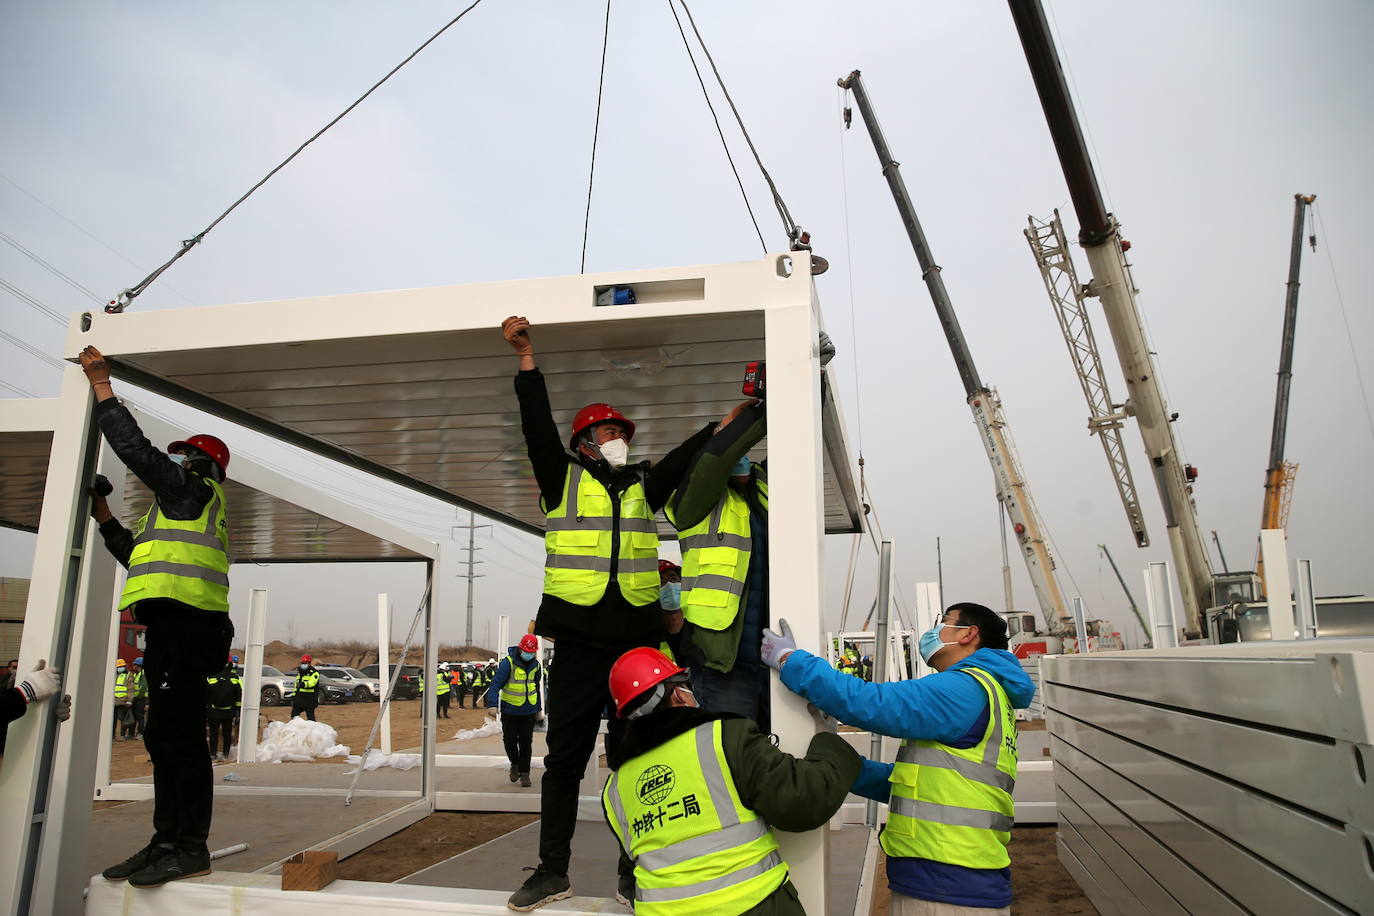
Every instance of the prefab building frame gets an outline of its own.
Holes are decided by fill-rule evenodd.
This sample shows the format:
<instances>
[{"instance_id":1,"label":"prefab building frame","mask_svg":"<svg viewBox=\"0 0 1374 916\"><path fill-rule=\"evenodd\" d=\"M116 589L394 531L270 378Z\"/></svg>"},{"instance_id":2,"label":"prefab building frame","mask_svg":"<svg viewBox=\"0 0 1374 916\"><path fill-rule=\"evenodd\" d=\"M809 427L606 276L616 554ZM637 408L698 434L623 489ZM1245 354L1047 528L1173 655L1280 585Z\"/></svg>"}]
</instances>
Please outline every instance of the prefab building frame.
<instances>
[{"instance_id":1,"label":"prefab building frame","mask_svg":"<svg viewBox=\"0 0 1374 916\"><path fill-rule=\"evenodd\" d=\"M823 378L819 357L820 310L806 257L783 252L752 262L349 295L156 312L74 315L63 353L73 363L83 346L95 345L106 355L117 378L534 534L543 532L536 488L527 470L510 380L515 364L497 329L510 314L527 315L559 422L590 400L616 403L637 421L636 447L655 456L738 402L742 364L763 357L768 365L771 599L795 627L800 646L821 653L822 535L861 531L863 516L832 378ZM74 623L90 629L92 615L76 613L88 594L108 595L113 584L86 561L95 531L86 524L83 495L94 466L97 439L91 423L92 397L79 367L71 366L52 412L53 450L35 559L24 661L43 655L63 657ZM53 751L59 730L20 720L14 740L33 749L5 779L5 810L16 804L42 816L28 831L29 845L4 838L4 886L51 887L61 867L59 850L82 825L74 821L54 830L53 805L68 797L88 803L94 774L74 774ZM804 905L814 913L826 906L827 839L821 830L778 837ZM804 703L773 679L773 721L783 750L803 755L816 726ZM67 662L76 691L91 683L92 707L104 697L105 660L86 653ZM425 758L433 760L433 703L427 703ZM209 884L186 889L204 909ZM160 890L160 905L173 905L178 884ZM436 648L431 642L424 663L433 668ZM634 297L606 295L612 289L632 289ZM369 909L387 913L384 901L372 899ZM230 874L217 883L229 900ZM43 768L55 762L51 780L40 778ZM434 576L436 592L447 577Z\"/></svg>"}]
</instances>

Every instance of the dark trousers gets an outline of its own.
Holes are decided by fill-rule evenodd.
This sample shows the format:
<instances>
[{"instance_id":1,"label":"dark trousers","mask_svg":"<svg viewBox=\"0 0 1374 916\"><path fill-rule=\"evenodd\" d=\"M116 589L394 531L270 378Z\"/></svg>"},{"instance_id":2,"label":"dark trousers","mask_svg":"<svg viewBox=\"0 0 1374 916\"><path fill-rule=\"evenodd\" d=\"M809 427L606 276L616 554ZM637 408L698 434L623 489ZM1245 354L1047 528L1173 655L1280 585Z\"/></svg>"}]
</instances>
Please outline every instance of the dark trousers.
<instances>
[{"instance_id":1,"label":"dark trousers","mask_svg":"<svg viewBox=\"0 0 1374 916\"><path fill-rule=\"evenodd\" d=\"M235 631L227 613L200 610L165 598L139 602L134 609L138 622L146 625L145 670L149 688L145 744L152 762L155 800L153 844L174 846L183 851L206 854L213 807L212 773L206 735L207 677L222 670Z\"/></svg>"},{"instance_id":2,"label":"dark trousers","mask_svg":"<svg viewBox=\"0 0 1374 916\"><path fill-rule=\"evenodd\" d=\"M594 748L603 714L611 705L608 682L610 668L622 651L581 645L560 638L555 658L548 672L547 733L548 754L545 758L545 773L541 783L540 862L543 869L560 874L567 874L576 822L579 786ZM624 719L610 718L607 745L617 742L624 730ZM622 852L620 874L628 874L633 868Z\"/></svg>"},{"instance_id":3,"label":"dark trousers","mask_svg":"<svg viewBox=\"0 0 1374 916\"><path fill-rule=\"evenodd\" d=\"M436 711L437 715L445 718L449 718L450 697L451 693L445 693L437 696L436 700L437 704Z\"/></svg>"},{"instance_id":4,"label":"dark trousers","mask_svg":"<svg viewBox=\"0 0 1374 916\"><path fill-rule=\"evenodd\" d=\"M533 733L536 717L533 713L521 715L501 714L504 748L511 766L520 774L530 773Z\"/></svg>"},{"instance_id":5,"label":"dark trousers","mask_svg":"<svg viewBox=\"0 0 1374 916\"><path fill-rule=\"evenodd\" d=\"M117 737L121 736L130 737L134 735L135 728L131 704L116 704L114 708L114 716L112 736Z\"/></svg>"},{"instance_id":6,"label":"dark trousers","mask_svg":"<svg viewBox=\"0 0 1374 916\"><path fill-rule=\"evenodd\" d=\"M146 719L147 697L135 697L132 702L132 709L136 730L136 735L142 735L146 730Z\"/></svg>"},{"instance_id":7,"label":"dark trousers","mask_svg":"<svg viewBox=\"0 0 1374 916\"><path fill-rule=\"evenodd\" d=\"M465 701L468 691L466 687L455 686L452 690L457 700L457 707L460 709L464 708Z\"/></svg>"},{"instance_id":8,"label":"dark trousers","mask_svg":"<svg viewBox=\"0 0 1374 916\"><path fill-rule=\"evenodd\" d=\"M291 718L295 717L303 712L309 721L317 721L315 712L317 704L316 698L312 695L308 701L303 702L298 693L292 707Z\"/></svg>"},{"instance_id":9,"label":"dark trousers","mask_svg":"<svg viewBox=\"0 0 1374 916\"><path fill-rule=\"evenodd\" d=\"M222 741L222 748L219 752L225 756L229 755L232 738L234 721L232 717L222 718L212 718L208 719L209 738L208 746L212 754L220 749L216 745Z\"/></svg>"}]
</instances>

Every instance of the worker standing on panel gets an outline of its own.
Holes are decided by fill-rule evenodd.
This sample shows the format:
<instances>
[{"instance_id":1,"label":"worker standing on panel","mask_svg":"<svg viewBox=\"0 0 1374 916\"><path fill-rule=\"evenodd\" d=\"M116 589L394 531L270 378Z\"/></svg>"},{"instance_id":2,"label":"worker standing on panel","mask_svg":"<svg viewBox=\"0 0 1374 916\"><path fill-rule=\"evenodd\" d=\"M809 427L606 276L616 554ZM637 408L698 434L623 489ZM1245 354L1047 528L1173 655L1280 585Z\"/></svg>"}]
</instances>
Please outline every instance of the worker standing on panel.
<instances>
[{"instance_id":1,"label":"worker standing on panel","mask_svg":"<svg viewBox=\"0 0 1374 916\"><path fill-rule=\"evenodd\" d=\"M229 617L227 509L222 485L230 458L228 447L216 437L201 434L169 444L165 455L146 440L130 412L113 396L108 365L96 347L85 347L79 359L95 393L95 418L114 453L152 492L154 501L131 533L114 518L104 497L92 490L91 516L98 522L106 547L129 572L116 611L130 608L135 621L147 627L145 655L149 697L145 743L153 763L154 835L145 847L102 873L107 880L128 880L133 887L155 887L172 880L209 873L210 863L207 842L213 810L212 772L206 734L206 678L221 669L235 632Z\"/></svg>"},{"instance_id":2,"label":"worker standing on panel","mask_svg":"<svg viewBox=\"0 0 1374 916\"><path fill-rule=\"evenodd\" d=\"M291 714L292 719L303 713L309 721L316 721L320 675L313 665L313 657L309 654L304 654L297 669L297 673L294 689ZM423 680L421 680L421 688L423 691Z\"/></svg>"},{"instance_id":3,"label":"worker standing on panel","mask_svg":"<svg viewBox=\"0 0 1374 916\"><path fill-rule=\"evenodd\" d=\"M534 873L507 903L511 909L527 910L570 895L568 867L577 812L578 786L594 749L602 716L610 701L606 680L613 662L630 647L658 645L664 634L659 608L658 543L655 515L678 485L688 461L711 435L712 423L653 465L627 462L635 425L609 404L589 404L577 412L567 439L555 425L544 378L536 367L527 319L513 315L502 323L503 336L520 358L515 382L524 437L546 517L546 559L543 592L534 632L557 641L557 656L550 670L549 691L557 694L548 719L546 769L541 786L540 863ZM610 740L618 736L622 723L611 721ZM622 876L629 877L629 860L622 860Z\"/></svg>"},{"instance_id":4,"label":"worker standing on panel","mask_svg":"<svg viewBox=\"0 0 1374 916\"><path fill-rule=\"evenodd\" d=\"M714 712L731 712L754 721L765 734L771 730L768 673L757 654L761 635L769 620L768 553L768 492L766 468L746 455L766 434L766 411L762 401L752 400L735 407L695 457L679 489L670 497L665 514L678 530L683 559L682 612L686 622L680 656L690 662L694 690L704 709Z\"/></svg>"},{"instance_id":5,"label":"worker standing on panel","mask_svg":"<svg viewBox=\"0 0 1374 916\"><path fill-rule=\"evenodd\" d=\"M603 790L603 808L623 850L635 862L634 881L625 900L639 916L674 916L678 914L805 914L773 835L776 830L803 831L821 828L838 811L860 771L861 759L845 740L828 730L816 733L803 760L781 751L749 719L699 708L688 673L656 650L641 647L626 653L611 669L610 687L619 720L629 721L617 741L607 741L607 763L613 771Z\"/></svg>"},{"instance_id":6,"label":"worker standing on panel","mask_svg":"<svg viewBox=\"0 0 1374 916\"><path fill-rule=\"evenodd\" d=\"M524 787L532 786L530 772L534 724L542 708L542 670L537 657L538 639L532 634L525 634L498 665L487 693L487 708L499 707L504 746L510 765L510 782L518 781Z\"/></svg>"},{"instance_id":7,"label":"worker standing on panel","mask_svg":"<svg viewBox=\"0 0 1374 916\"><path fill-rule=\"evenodd\" d=\"M1017 771L1017 733L1014 709L1028 707L1036 689L1008 647L1006 620L982 605L961 602L951 606L919 639L919 654L937 673L913 680L874 684L833 671L822 659L797 648L785 621L779 621L781 633L766 631L761 651L766 663L779 670L784 685L841 722L904 740L895 765L867 760L851 791L890 805L889 819L882 835L893 916L963 914L967 908L1009 915L1011 899L1010 860L1006 849L1014 819L1012 795Z\"/></svg>"}]
</instances>

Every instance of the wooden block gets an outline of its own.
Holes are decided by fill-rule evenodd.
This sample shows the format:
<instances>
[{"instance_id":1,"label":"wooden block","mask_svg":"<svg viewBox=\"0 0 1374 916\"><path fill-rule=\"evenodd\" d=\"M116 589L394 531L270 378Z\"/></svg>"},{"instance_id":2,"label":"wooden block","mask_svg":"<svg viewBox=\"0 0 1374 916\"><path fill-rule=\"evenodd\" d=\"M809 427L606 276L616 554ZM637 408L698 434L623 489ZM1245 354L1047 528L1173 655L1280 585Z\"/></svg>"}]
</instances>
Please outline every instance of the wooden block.
<instances>
[{"instance_id":1,"label":"wooden block","mask_svg":"<svg viewBox=\"0 0 1374 916\"><path fill-rule=\"evenodd\" d=\"M336 877L338 854L334 852L307 850L292 857L283 864L281 889L310 891L319 890L331 883Z\"/></svg>"}]
</instances>

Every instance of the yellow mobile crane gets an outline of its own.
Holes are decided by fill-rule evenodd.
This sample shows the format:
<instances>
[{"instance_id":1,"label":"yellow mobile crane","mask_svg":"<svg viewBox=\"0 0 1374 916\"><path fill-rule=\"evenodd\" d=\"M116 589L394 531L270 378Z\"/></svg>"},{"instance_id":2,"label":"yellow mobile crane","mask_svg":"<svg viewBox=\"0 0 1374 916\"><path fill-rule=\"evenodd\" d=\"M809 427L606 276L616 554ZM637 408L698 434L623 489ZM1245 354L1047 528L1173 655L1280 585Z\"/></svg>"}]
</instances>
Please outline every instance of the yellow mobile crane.
<instances>
[{"instance_id":1,"label":"yellow mobile crane","mask_svg":"<svg viewBox=\"0 0 1374 916\"><path fill-rule=\"evenodd\" d=\"M1260 529L1285 529L1291 504L1292 488L1298 465L1285 460L1284 456L1294 345L1303 239L1307 208L1314 202L1315 195L1294 194L1295 203L1280 358L1268 465L1265 473L1264 496ZM1255 569L1262 595L1264 587L1263 554L1257 550ZM1316 236L1308 235L1308 242L1315 251Z\"/></svg>"}]
</instances>

